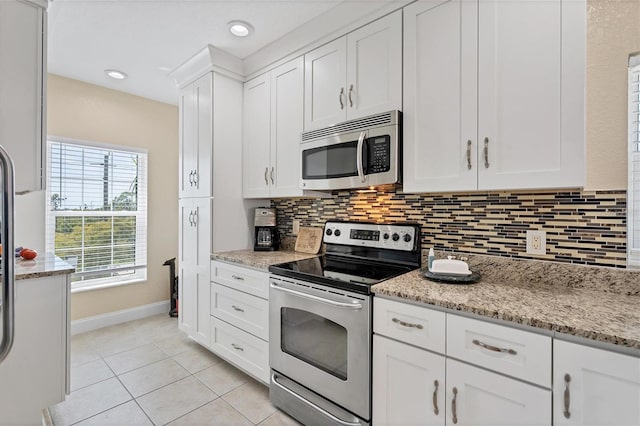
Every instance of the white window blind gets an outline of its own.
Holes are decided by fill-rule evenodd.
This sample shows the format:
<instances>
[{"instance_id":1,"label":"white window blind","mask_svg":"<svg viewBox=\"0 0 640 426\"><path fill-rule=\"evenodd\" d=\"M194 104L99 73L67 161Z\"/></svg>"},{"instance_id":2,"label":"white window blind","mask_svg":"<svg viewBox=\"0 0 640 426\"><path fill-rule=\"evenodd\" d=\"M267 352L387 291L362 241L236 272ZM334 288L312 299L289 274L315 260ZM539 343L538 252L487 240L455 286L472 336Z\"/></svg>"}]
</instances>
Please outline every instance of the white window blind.
<instances>
[{"instance_id":1,"label":"white window blind","mask_svg":"<svg viewBox=\"0 0 640 426\"><path fill-rule=\"evenodd\" d=\"M628 121L629 125L629 175L627 205L628 215L628 265L631 267L640 267L640 54L630 57L629 80L629 117Z\"/></svg>"},{"instance_id":2,"label":"white window blind","mask_svg":"<svg viewBox=\"0 0 640 426\"><path fill-rule=\"evenodd\" d=\"M146 279L147 251L147 151L101 145L57 140L49 140L47 146L47 250L77 266L72 279L72 289L76 291L115 285Z\"/></svg>"}]
</instances>

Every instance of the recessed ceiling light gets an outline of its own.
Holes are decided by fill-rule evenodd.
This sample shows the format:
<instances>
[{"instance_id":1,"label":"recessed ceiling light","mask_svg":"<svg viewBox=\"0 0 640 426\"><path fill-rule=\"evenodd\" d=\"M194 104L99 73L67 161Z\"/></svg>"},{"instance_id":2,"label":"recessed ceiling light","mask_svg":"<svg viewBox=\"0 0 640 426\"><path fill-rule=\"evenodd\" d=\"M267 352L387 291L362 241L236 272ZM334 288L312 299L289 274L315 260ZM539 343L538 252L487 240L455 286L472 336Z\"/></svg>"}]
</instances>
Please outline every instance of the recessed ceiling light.
<instances>
[{"instance_id":1,"label":"recessed ceiling light","mask_svg":"<svg viewBox=\"0 0 640 426\"><path fill-rule=\"evenodd\" d=\"M121 71L116 70L112 69L108 69L104 70L105 74L111 78L118 80L122 80L126 78L127 78L127 74Z\"/></svg>"},{"instance_id":2,"label":"recessed ceiling light","mask_svg":"<svg viewBox=\"0 0 640 426\"><path fill-rule=\"evenodd\" d=\"M238 37L245 37L251 34L253 27L249 23L242 21L232 21L228 23L229 31L234 35Z\"/></svg>"}]
</instances>

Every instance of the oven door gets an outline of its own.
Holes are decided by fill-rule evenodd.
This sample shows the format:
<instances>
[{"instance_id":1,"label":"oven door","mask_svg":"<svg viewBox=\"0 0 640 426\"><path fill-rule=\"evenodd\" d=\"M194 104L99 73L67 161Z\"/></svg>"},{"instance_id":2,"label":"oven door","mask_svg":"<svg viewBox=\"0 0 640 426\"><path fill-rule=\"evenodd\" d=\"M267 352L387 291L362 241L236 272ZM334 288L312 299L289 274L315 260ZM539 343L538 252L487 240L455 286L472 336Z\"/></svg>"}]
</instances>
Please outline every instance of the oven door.
<instances>
[{"instance_id":1,"label":"oven door","mask_svg":"<svg viewBox=\"0 0 640 426\"><path fill-rule=\"evenodd\" d=\"M270 365L272 369L365 419L370 419L371 323L371 307L370 297L313 284L270 276Z\"/></svg>"},{"instance_id":2,"label":"oven door","mask_svg":"<svg viewBox=\"0 0 640 426\"><path fill-rule=\"evenodd\" d=\"M340 134L317 140L303 143L301 147L302 175L302 189L315 190L325 190L344 189L391 184L399 182L398 125L391 125L382 127Z\"/></svg>"}]
</instances>

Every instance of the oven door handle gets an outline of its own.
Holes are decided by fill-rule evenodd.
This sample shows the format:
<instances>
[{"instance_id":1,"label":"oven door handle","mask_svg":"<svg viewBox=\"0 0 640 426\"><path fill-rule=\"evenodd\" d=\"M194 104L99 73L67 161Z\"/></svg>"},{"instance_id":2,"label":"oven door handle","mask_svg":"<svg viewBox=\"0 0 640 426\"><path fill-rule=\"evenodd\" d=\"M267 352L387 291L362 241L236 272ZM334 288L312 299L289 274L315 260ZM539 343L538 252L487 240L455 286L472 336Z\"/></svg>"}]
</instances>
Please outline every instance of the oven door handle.
<instances>
[{"instance_id":1,"label":"oven door handle","mask_svg":"<svg viewBox=\"0 0 640 426\"><path fill-rule=\"evenodd\" d=\"M308 299L318 302L327 304L338 308L358 310L363 308L362 304L357 302L355 303L349 303L339 302L309 294L293 290L287 288L281 287L271 282L270 287L273 289Z\"/></svg>"},{"instance_id":2,"label":"oven door handle","mask_svg":"<svg viewBox=\"0 0 640 426\"><path fill-rule=\"evenodd\" d=\"M341 425L346 426L363 426L360 422L357 423L345 421L337 417L326 410L303 397L297 394L284 386L282 384L278 383L276 374L272 374L271 378L273 383L280 389L286 392L290 395L307 405L313 409L319 412L333 421Z\"/></svg>"},{"instance_id":3,"label":"oven door handle","mask_svg":"<svg viewBox=\"0 0 640 426\"><path fill-rule=\"evenodd\" d=\"M366 180L364 173L363 162L363 150L364 140L367 132L362 131L359 136L357 147L357 154L356 159L358 176L363 184Z\"/></svg>"}]
</instances>

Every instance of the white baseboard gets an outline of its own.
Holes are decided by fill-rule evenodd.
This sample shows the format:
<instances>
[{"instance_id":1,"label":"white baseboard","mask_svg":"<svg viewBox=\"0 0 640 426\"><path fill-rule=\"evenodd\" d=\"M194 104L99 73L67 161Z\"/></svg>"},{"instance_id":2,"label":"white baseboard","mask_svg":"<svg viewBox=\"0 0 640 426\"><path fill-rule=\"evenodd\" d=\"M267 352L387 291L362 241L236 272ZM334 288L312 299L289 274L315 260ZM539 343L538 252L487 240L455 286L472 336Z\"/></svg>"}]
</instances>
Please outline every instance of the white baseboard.
<instances>
[{"instance_id":1,"label":"white baseboard","mask_svg":"<svg viewBox=\"0 0 640 426\"><path fill-rule=\"evenodd\" d=\"M77 334L109 326L163 313L169 315L170 305L170 300L163 301L136 307L118 311L103 314L91 317L71 321L71 335Z\"/></svg>"}]
</instances>

